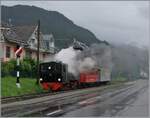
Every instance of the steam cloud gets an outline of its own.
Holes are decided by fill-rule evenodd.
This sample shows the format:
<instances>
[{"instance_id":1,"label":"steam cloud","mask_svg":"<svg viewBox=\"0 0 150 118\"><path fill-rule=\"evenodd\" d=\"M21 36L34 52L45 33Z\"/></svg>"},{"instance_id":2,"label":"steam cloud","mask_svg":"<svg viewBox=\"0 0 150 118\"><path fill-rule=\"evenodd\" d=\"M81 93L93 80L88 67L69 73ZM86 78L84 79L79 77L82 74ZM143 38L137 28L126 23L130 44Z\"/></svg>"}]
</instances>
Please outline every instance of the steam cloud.
<instances>
[{"instance_id":1,"label":"steam cloud","mask_svg":"<svg viewBox=\"0 0 150 118\"><path fill-rule=\"evenodd\" d=\"M89 49L84 50L82 51L78 50L74 50L73 47L68 47L70 48L63 49L52 58L51 59L51 61L60 61L68 65L68 71L74 75L74 76L78 76L79 73L82 72L88 71L96 67L99 68L103 68L109 70L111 70L112 66L111 59L111 51L110 47L104 44L94 44L90 46ZM50 62L50 59L48 59L49 60Z\"/></svg>"},{"instance_id":2,"label":"steam cloud","mask_svg":"<svg viewBox=\"0 0 150 118\"><path fill-rule=\"evenodd\" d=\"M77 75L77 63L78 63L76 59L76 57L80 52L81 51L76 51L71 47L70 47L66 49L63 49L58 53L55 55L55 60L59 61L63 61L62 62L68 65L68 71L73 74L76 75Z\"/></svg>"},{"instance_id":3,"label":"steam cloud","mask_svg":"<svg viewBox=\"0 0 150 118\"><path fill-rule=\"evenodd\" d=\"M79 64L78 69L79 72L84 72L90 70L96 66L96 65L95 61L91 58L90 57L86 57L86 58L83 59L85 60L79 60Z\"/></svg>"}]
</instances>

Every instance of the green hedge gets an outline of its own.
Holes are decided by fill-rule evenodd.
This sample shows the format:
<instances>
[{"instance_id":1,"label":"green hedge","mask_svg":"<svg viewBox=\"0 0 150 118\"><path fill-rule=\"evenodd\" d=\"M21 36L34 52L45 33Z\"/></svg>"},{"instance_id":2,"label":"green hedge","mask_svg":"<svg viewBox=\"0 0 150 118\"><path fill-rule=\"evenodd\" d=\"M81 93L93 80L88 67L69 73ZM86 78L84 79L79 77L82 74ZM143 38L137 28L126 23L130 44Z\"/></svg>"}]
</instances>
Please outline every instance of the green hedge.
<instances>
[{"instance_id":1,"label":"green hedge","mask_svg":"<svg viewBox=\"0 0 150 118\"><path fill-rule=\"evenodd\" d=\"M20 77L30 77L34 78L36 77L37 67L36 61L32 59L24 58L24 59L20 61L20 69L19 67L20 71ZM16 60L13 59L7 62L2 62L2 68L1 66L2 72L1 70L2 74L2 77L9 76L14 76L15 78L16 74Z\"/></svg>"}]
</instances>

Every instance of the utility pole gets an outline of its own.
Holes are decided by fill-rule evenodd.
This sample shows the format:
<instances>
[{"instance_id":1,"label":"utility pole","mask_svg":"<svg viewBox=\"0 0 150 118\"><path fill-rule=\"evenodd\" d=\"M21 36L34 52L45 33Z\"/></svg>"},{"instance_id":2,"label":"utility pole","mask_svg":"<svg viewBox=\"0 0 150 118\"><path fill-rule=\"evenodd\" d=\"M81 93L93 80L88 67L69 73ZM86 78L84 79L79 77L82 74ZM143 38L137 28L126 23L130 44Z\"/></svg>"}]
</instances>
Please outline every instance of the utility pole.
<instances>
[{"instance_id":1,"label":"utility pole","mask_svg":"<svg viewBox=\"0 0 150 118\"><path fill-rule=\"evenodd\" d=\"M38 86L39 82L39 55L40 41L40 20L38 20L38 24L37 33L37 79L36 83Z\"/></svg>"}]
</instances>

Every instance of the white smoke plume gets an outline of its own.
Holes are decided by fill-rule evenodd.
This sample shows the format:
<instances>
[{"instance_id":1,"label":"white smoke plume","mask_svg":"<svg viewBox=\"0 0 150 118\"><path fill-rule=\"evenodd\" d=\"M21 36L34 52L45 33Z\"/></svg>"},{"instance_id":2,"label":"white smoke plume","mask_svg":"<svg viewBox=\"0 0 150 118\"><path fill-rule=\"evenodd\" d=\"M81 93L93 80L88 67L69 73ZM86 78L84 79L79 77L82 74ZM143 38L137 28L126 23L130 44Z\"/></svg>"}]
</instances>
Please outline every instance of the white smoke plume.
<instances>
[{"instance_id":1,"label":"white smoke plume","mask_svg":"<svg viewBox=\"0 0 150 118\"><path fill-rule=\"evenodd\" d=\"M89 57L84 58L83 60L79 60L79 64L78 69L79 72L84 72L92 69L96 66L96 62L91 58Z\"/></svg>"},{"instance_id":2,"label":"white smoke plume","mask_svg":"<svg viewBox=\"0 0 150 118\"><path fill-rule=\"evenodd\" d=\"M72 48L74 47L70 47L66 49L63 49L58 53L55 55L55 60L58 61L62 61L64 63L68 65L68 71L73 74L76 75L77 75L77 70L78 72L77 67L77 63L76 56L80 53L82 53L80 51L76 51Z\"/></svg>"},{"instance_id":3,"label":"white smoke plume","mask_svg":"<svg viewBox=\"0 0 150 118\"><path fill-rule=\"evenodd\" d=\"M51 60L49 58L49 61L60 61L68 65L68 71L74 75L74 76L78 76L79 73L82 72L88 71L96 67L100 67L109 69L110 71L111 69L112 64L111 61L111 51L110 47L103 44L94 44L86 50L82 51L78 50L74 50L73 47L68 47L70 48L63 49L54 56Z\"/></svg>"}]
</instances>

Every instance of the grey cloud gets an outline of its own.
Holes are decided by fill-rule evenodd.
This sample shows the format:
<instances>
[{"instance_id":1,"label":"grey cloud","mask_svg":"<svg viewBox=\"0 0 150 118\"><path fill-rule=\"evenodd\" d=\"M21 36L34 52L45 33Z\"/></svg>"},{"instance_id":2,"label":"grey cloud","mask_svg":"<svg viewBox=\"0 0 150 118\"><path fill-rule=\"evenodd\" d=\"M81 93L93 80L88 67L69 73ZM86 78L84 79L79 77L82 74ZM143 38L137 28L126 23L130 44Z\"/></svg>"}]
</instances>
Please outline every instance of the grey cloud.
<instances>
[{"instance_id":1,"label":"grey cloud","mask_svg":"<svg viewBox=\"0 0 150 118\"><path fill-rule=\"evenodd\" d=\"M138 7L139 13L144 17L148 19L150 17L149 14L150 9L147 5L147 7Z\"/></svg>"},{"instance_id":2,"label":"grey cloud","mask_svg":"<svg viewBox=\"0 0 150 118\"><path fill-rule=\"evenodd\" d=\"M60 12L70 19L76 24L86 28L90 30L95 33L98 38L102 40L106 40L112 42L128 43L133 42L138 43L138 45L148 45L149 35L149 27L148 29L149 21L149 14L150 14L149 10L148 1L118 1L69 1L63 2L65 1L51 1L45 2L47 1L41 2L42 1L22 2L18 1L14 2L6 1L8 2L3 2L1 3L7 5L24 4L29 5L33 5L44 8L44 9L56 11Z\"/></svg>"}]
</instances>

